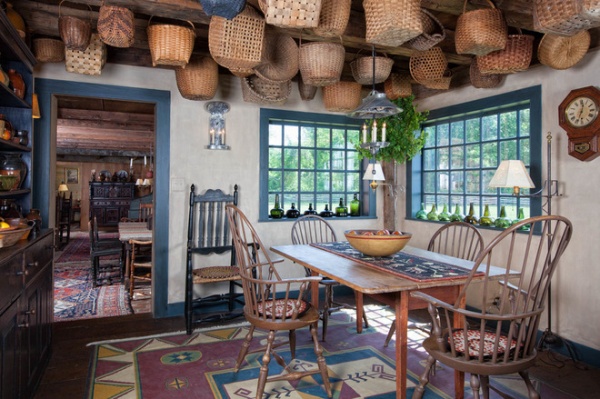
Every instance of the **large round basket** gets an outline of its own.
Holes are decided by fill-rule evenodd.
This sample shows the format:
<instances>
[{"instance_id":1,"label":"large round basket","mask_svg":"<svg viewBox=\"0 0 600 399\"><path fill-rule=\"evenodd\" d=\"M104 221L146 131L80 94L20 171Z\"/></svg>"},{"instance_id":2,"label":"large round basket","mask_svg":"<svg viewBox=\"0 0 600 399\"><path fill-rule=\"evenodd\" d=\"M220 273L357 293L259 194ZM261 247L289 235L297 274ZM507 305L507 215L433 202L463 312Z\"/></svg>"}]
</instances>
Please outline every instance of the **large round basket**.
<instances>
[{"instance_id":1,"label":"large round basket","mask_svg":"<svg viewBox=\"0 0 600 399\"><path fill-rule=\"evenodd\" d=\"M66 0L62 0L59 4L59 18L58 22L59 28L59 33L66 48L72 50L85 51L90 42L92 30L90 19L83 19L72 16L65 16L61 15L61 5ZM88 6L91 12L91 8L88 4Z\"/></svg>"},{"instance_id":2,"label":"large round basket","mask_svg":"<svg viewBox=\"0 0 600 399\"><path fill-rule=\"evenodd\" d=\"M38 61L41 62L51 63L64 61L65 57L65 49L64 42L60 40L48 38L37 38L33 40L33 47L35 56Z\"/></svg>"},{"instance_id":3,"label":"large round basket","mask_svg":"<svg viewBox=\"0 0 600 399\"><path fill-rule=\"evenodd\" d=\"M106 44L114 47L123 48L129 48L134 42L135 25L134 24L134 15L132 11L124 7L105 5L104 4L100 7L98 16L97 29L101 39Z\"/></svg>"},{"instance_id":4,"label":"large round basket","mask_svg":"<svg viewBox=\"0 0 600 399\"><path fill-rule=\"evenodd\" d=\"M506 46L503 50L495 51L482 56L477 56L477 64L482 74L507 74L528 70L532 58L534 37L532 35L516 34L508 35Z\"/></svg>"},{"instance_id":5,"label":"large round basket","mask_svg":"<svg viewBox=\"0 0 600 399\"><path fill-rule=\"evenodd\" d=\"M579 0L575 1L571 0L537 0L532 2L534 30L544 33L558 34L564 36L573 36L581 31L600 26L600 5L597 0Z\"/></svg>"},{"instance_id":6,"label":"large round basket","mask_svg":"<svg viewBox=\"0 0 600 399\"><path fill-rule=\"evenodd\" d=\"M261 63L253 69L260 78L276 82L284 82L290 80L297 74L299 69L298 62L298 46L295 41L290 35L283 33L278 33L273 30L268 29L264 39L264 44Z\"/></svg>"},{"instance_id":7,"label":"large round basket","mask_svg":"<svg viewBox=\"0 0 600 399\"><path fill-rule=\"evenodd\" d=\"M538 46L537 55L540 62L542 64L558 70L562 70L570 68L577 64L586 54L590 48L591 37L589 32L584 30L570 37L553 34L545 34L542 38Z\"/></svg>"},{"instance_id":8,"label":"large round basket","mask_svg":"<svg viewBox=\"0 0 600 399\"><path fill-rule=\"evenodd\" d=\"M147 30L148 40L153 66L160 65L168 65L172 66L185 67L188 63L193 50L196 35L192 22L187 21L191 27L168 24L160 24L148 25Z\"/></svg>"},{"instance_id":9,"label":"large round basket","mask_svg":"<svg viewBox=\"0 0 600 399\"><path fill-rule=\"evenodd\" d=\"M411 76L408 74L403 74L391 73L387 80L384 83L384 90L386 95L390 100L394 100L410 96L412 93Z\"/></svg>"},{"instance_id":10,"label":"large round basket","mask_svg":"<svg viewBox=\"0 0 600 399\"><path fill-rule=\"evenodd\" d=\"M323 94L323 102L326 110L332 112L349 112L355 109L360 105L361 99L361 93L362 85L356 82L344 81L340 81L322 88Z\"/></svg>"},{"instance_id":11,"label":"large round basket","mask_svg":"<svg viewBox=\"0 0 600 399\"><path fill-rule=\"evenodd\" d=\"M291 91L291 81L277 83L279 82L271 82L263 79L253 74L252 76L240 79L242 84L242 93L244 101L265 105L284 105Z\"/></svg>"},{"instance_id":12,"label":"large round basket","mask_svg":"<svg viewBox=\"0 0 600 399\"><path fill-rule=\"evenodd\" d=\"M299 67L304 83L315 86L326 86L335 83L339 81L342 73L345 59L345 49L341 44L324 42L312 42L310 43L304 43L300 45L299 54Z\"/></svg>"},{"instance_id":13,"label":"large round basket","mask_svg":"<svg viewBox=\"0 0 600 399\"><path fill-rule=\"evenodd\" d=\"M365 57L360 57L354 60L350 63L352 74L356 82L362 85L370 85L374 83L380 83L385 81L389 77L393 64L393 59L383 56L377 56L373 57L369 56L363 56ZM373 58L375 58L375 65L373 65Z\"/></svg>"},{"instance_id":14,"label":"large round basket","mask_svg":"<svg viewBox=\"0 0 600 399\"><path fill-rule=\"evenodd\" d=\"M349 19L351 7L351 0L322 0L318 26L312 29L316 35L324 37L336 37L340 36L345 32Z\"/></svg>"},{"instance_id":15,"label":"large round basket","mask_svg":"<svg viewBox=\"0 0 600 399\"><path fill-rule=\"evenodd\" d=\"M191 100L202 101L212 99L216 93L218 85L218 66L216 62L209 57L202 57L189 63L186 68L178 68L175 70L177 86L182 97Z\"/></svg>"},{"instance_id":16,"label":"large round basket","mask_svg":"<svg viewBox=\"0 0 600 399\"><path fill-rule=\"evenodd\" d=\"M447 60L441 48L439 47L434 47L426 51L414 51L409 61L409 66L411 75L417 82L430 81L442 78L447 68Z\"/></svg>"},{"instance_id":17,"label":"large round basket","mask_svg":"<svg viewBox=\"0 0 600 399\"><path fill-rule=\"evenodd\" d=\"M489 0L487 1L491 8L466 11L467 0L464 0L463 9L463 13L458 17L455 32L455 43L457 54L463 54L484 55L494 51L501 50L505 48L507 36L507 26L501 11L495 8L494 4Z\"/></svg>"},{"instance_id":18,"label":"large round basket","mask_svg":"<svg viewBox=\"0 0 600 399\"><path fill-rule=\"evenodd\" d=\"M366 29L366 42L386 46L399 46L411 39L421 34L423 30L421 19L420 0L364 0L363 5L365 13Z\"/></svg>"}]
</instances>

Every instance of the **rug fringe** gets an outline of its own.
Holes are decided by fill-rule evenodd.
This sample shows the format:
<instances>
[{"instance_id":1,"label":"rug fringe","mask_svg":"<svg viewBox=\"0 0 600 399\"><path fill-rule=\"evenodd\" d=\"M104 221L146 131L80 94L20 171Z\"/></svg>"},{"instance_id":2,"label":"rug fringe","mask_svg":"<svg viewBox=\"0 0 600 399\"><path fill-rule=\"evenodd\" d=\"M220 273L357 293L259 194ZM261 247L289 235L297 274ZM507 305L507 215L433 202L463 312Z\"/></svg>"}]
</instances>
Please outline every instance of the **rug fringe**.
<instances>
[{"instance_id":1,"label":"rug fringe","mask_svg":"<svg viewBox=\"0 0 600 399\"><path fill-rule=\"evenodd\" d=\"M187 333L183 330L180 331L163 333L145 336L115 339L91 342L86 345L86 347L94 346L103 345L128 341L142 339L151 339L183 334ZM193 329L193 333L199 333L222 329L229 328L245 327L251 325L246 321L238 323L223 325L218 325L211 327Z\"/></svg>"}]
</instances>

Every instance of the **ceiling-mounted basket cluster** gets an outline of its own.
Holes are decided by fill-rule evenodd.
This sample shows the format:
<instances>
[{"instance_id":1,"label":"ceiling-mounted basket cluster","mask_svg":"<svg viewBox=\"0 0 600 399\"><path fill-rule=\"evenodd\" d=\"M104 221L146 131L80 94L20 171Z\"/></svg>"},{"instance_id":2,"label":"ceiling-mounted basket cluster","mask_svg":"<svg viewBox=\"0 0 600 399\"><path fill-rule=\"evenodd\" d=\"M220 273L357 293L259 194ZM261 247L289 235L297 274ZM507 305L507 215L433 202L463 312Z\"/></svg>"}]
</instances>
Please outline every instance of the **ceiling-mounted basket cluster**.
<instances>
[{"instance_id":1,"label":"ceiling-mounted basket cluster","mask_svg":"<svg viewBox=\"0 0 600 399\"><path fill-rule=\"evenodd\" d=\"M299 50L299 69L304 83L314 86L326 86L340 81L345 59L345 49L340 43L316 42L310 43L301 43Z\"/></svg>"},{"instance_id":2,"label":"ceiling-mounted basket cluster","mask_svg":"<svg viewBox=\"0 0 600 399\"><path fill-rule=\"evenodd\" d=\"M447 70L448 64L446 57L440 47L434 47L426 51L414 51L409 62L410 73L414 80L426 87L434 89L448 89L451 81L451 76Z\"/></svg>"},{"instance_id":3,"label":"ceiling-mounted basket cluster","mask_svg":"<svg viewBox=\"0 0 600 399\"><path fill-rule=\"evenodd\" d=\"M65 45L65 49L82 51L86 50L90 43L92 27L91 24L91 19L82 19L74 16L62 15L61 10L61 6L65 0L62 0L59 4L59 18L58 23L60 36Z\"/></svg>"},{"instance_id":4,"label":"ceiling-mounted basket cluster","mask_svg":"<svg viewBox=\"0 0 600 399\"><path fill-rule=\"evenodd\" d=\"M296 76L299 70L299 49L294 39L289 34L275 32L274 28L269 28L266 32L264 40L261 63L253 69L254 73L262 79L277 82L284 82L290 80Z\"/></svg>"},{"instance_id":5,"label":"ceiling-mounted basket cluster","mask_svg":"<svg viewBox=\"0 0 600 399\"><path fill-rule=\"evenodd\" d=\"M364 0L363 5L365 13L366 29L366 42L380 45L396 47L423 33L421 15L420 0Z\"/></svg>"},{"instance_id":6,"label":"ceiling-mounted basket cluster","mask_svg":"<svg viewBox=\"0 0 600 399\"><path fill-rule=\"evenodd\" d=\"M494 4L489 0L487 2L491 8L466 11L467 0L464 0L463 7L463 13L458 17L455 32L455 43L457 54L463 54L484 55L494 51L502 50L506 47L507 33L507 26L501 11L495 8Z\"/></svg>"},{"instance_id":7,"label":"ceiling-mounted basket cluster","mask_svg":"<svg viewBox=\"0 0 600 399\"><path fill-rule=\"evenodd\" d=\"M282 105L285 103L291 92L291 81L279 82L273 82L262 79L255 75L240 79L242 86L242 95L244 101L265 105Z\"/></svg>"},{"instance_id":8,"label":"ceiling-mounted basket cluster","mask_svg":"<svg viewBox=\"0 0 600 399\"><path fill-rule=\"evenodd\" d=\"M588 31L584 30L570 37L547 33L542 38L539 44L537 53L540 63L554 69L561 70L570 68L577 64L587 53L590 47L591 37Z\"/></svg>"},{"instance_id":9,"label":"ceiling-mounted basket cluster","mask_svg":"<svg viewBox=\"0 0 600 399\"><path fill-rule=\"evenodd\" d=\"M520 28L518 34L508 34L506 44L504 49L476 57L479 70L482 74L507 74L528 70L532 58L534 37L531 35L522 34Z\"/></svg>"},{"instance_id":10,"label":"ceiling-mounted basket cluster","mask_svg":"<svg viewBox=\"0 0 600 399\"><path fill-rule=\"evenodd\" d=\"M203 57L189 62L186 68L178 68L175 70L177 86L180 93L186 99L197 101L203 101L212 99L216 93L218 86L218 65L211 57Z\"/></svg>"},{"instance_id":11,"label":"ceiling-mounted basket cluster","mask_svg":"<svg viewBox=\"0 0 600 399\"><path fill-rule=\"evenodd\" d=\"M101 40L106 44L114 47L127 48L131 46L134 42L135 25L134 22L134 15L132 11L124 7L102 4L99 10L97 29Z\"/></svg>"},{"instance_id":12,"label":"ceiling-mounted basket cluster","mask_svg":"<svg viewBox=\"0 0 600 399\"><path fill-rule=\"evenodd\" d=\"M600 0L533 0L533 15L534 29L541 32L561 35L566 36L572 36L582 31L597 27L600 27Z\"/></svg>"},{"instance_id":13,"label":"ceiling-mounted basket cluster","mask_svg":"<svg viewBox=\"0 0 600 399\"><path fill-rule=\"evenodd\" d=\"M399 98L409 97L412 93L411 76L406 73L401 74L395 73L391 73L384 83L384 90L387 97L391 100L395 100Z\"/></svg>"},{"instance_id":14,"label":"ceiling-mounted basket cluster","mask_svg":"<svg viewBox=\"0 0 600 399\"><path fill-rule=\"evenodd\" d=\"M337 37L342 35L346 29L349 19L351 7L351 0L321 0L321 8L318 25L311 30L318 36L327 37Z\"/></svg>"},{"instance_id":15,"label":"ceiling-mounted basket cluster","mask_svg":"<svg viewBox=\"0 0 600 399\"><path fill-rule=\"evenodd\" d=\"M322 88L323 94L323 102L325 109L331 112L350 112L360 105L362 85L356 82L344 81L340 81Z\"/></svg>"},{"instance_id":16,"label":"ceiling-mounted basket cluster","mask_svg":"<svg viewBox=\"0 0 600 399\"><path fill-rule=\"evenodd\" d=\"M500 85L503 80L505 75L499 74L489 74L485 75L480 72L478 65L477 59L475 58L471 60L470 71L470 80L472 84L475 88L494 88Z\"/></svg>"},{"instance_id":17,"label":"ceiling-mounted basket cluster","mask_svg":"<svg viewBox=\"0 0 600 399\"><path fill-rule=\"evenodd\" d=\"M350 63L351 71L355 81L362 85L370 85L374 83L383 83L388 77L390 75L393 64L393 60L385 56L377 56L373 57L369 56L364 56L357 58Z\"/></svg>"},{"instance_id":18,"label":"ceiling-mounted basket cluster","mask_svg":"<svg viewBox=\"0 0 600 399\"><path fill-rule=\"evenodd\" d=\"M66 48L65 53L65 67L67 72L89 75L100 75L103 68L106 62L106 45L103 43L98 34L92 34L91 36L90 43L85 50L81 51Z\"/></svg>"},{"instance_id":19,"label":"ceiling-mounted basket cluster","mask_svg":"<svg viewBox=\"0 0 600 399\"><path fill-rule=\"evenodd\" d=\"M149 45L153 66L160 65L166 65L185 68L191 56L195 41L195 29L192 21L186 21L190 26L185 26L170 24L151 24L151 18L148 23L147 32Z\"/></svg>"},{"instance_id":20,"label":"ceiling-mounted basket cluster","mask_svg":"<svg viewBox=\"0 0 600 399\"><path fill-rule=\"evenodd\" d=\"M33 40L33 48L36 59L40 62L48 63L52 63L61 62L65 60L65 46L63 41L61 40L49 38L37 38Z\"/></svg>"}]
</instances>

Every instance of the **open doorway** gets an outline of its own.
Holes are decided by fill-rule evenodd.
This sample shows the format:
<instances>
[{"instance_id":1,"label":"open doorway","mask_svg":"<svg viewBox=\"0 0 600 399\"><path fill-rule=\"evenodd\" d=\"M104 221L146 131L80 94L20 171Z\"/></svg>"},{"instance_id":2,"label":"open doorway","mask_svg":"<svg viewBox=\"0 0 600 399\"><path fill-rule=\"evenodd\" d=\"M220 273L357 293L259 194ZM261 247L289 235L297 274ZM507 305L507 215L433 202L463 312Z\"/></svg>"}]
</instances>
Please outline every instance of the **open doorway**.
<instances>
[{"instance_id":1,"label":"open doorway","mask_svg":"<svg viewBox=\"0 0 600 399\"><path fill-rule=\"evenodd\" d=\"M59 160L57 150L58 105L62 97L92 98L131 103L148 103L153 105L155 134L153 156L152 198L155 206L154 218L168 223L169 200L168 195L169 154L170 93L165 91L111 86L85 83L58 81L46 79L36 79L36 90L39 98L42 117L35 121L34 140L36 173L33 178L36 189L33 198L33 205L41 210L43 220L46 227L54 227L55 200L56 190L57 165L67 160ZM156 317L166 316L168 312L167 297L168 253L168 231L153 229L154 243L153 262L156 266L153 270L152 277L153 290L151 304L152 313ZM123 160L121 170L128 171L132 157ZM89 182L90 173L79 172L84 185ZM83 186L81 194L81 203L85 201L84 195L89 193ZM80 163L82 168L89 156L84 160L72 160ZM80 217L85 223L86 217L83 213ZM103 171L96 169L97 173Z\"/></svg>"}]
</instances>

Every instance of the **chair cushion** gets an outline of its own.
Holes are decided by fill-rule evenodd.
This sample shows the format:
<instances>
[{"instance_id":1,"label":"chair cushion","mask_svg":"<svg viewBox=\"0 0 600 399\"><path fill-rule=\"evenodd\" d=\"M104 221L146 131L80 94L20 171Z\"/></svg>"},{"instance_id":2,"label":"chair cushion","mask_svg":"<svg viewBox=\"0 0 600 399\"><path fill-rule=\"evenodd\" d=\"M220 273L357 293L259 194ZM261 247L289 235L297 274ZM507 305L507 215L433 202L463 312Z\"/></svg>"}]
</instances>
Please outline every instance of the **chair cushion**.
<instances>
[{"instance_id":1,"label":"chair cushion","mask_svg":"<svg viewBox=\"0 0 600 399\"><path fill-rule=\"evenodd\" d=\"M285 311L285 318L291 318L294 311L295 305L298 301L295 299L288 299L287 301L283 299L277 299L264 302L259 302L257 305L258 312L262 315L264 315L269 318L273 318L273 309L275 309L275 318L282 319ZM304 314L310 305L304 300L300 300L298 311L298 317Z\"/></svg>"},{"instance_id":2,"label":"chair cushion","mask_svg":"<svg viewBox=\"0 0 600 399\"><path fill-rule=\"evenodd\" d=\"M468 340L469 356L474 357L479 357L479 352L481 337L481 330L468 330L467 335ZM484 332L484 357L490 357L493 355L494 345L496 338L496 334L492 332ZM456 330L452 332L456 351L460 353L465 353L465 349L464 334L463 330ZM497 354L504 354L507 349L512 350L516 347L517 344L515 340L511 340L509 348L507 336L500 335ZM448 337L448 341L450 344L450 340Z\"/></svg>"}]
</instances>

